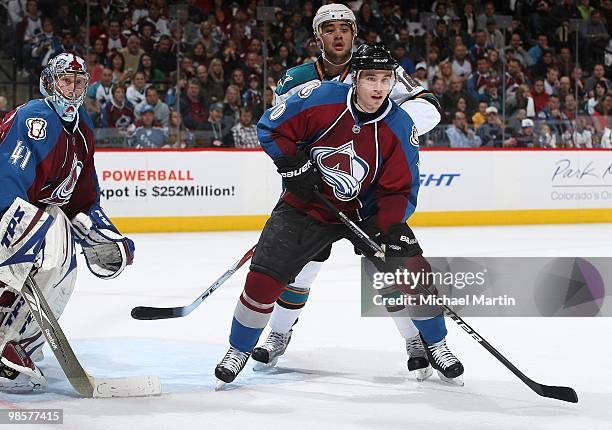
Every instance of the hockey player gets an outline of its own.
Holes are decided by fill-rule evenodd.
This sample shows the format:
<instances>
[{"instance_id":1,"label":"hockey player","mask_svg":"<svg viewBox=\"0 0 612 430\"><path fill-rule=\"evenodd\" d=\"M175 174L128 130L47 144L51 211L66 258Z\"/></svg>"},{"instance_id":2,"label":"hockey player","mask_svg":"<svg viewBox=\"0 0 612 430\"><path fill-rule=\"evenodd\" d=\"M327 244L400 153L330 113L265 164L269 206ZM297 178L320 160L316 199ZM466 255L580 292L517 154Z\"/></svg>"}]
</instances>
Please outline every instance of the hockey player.
<instances>
[{"instance_id":1,"label":"hockey player","mask_svg":"<svg viewBox=\"0 0 612 430\"><path fill-rule=\"evenodd\" d=\"M406 223L416 207L419 184L418 161L418 132L411 116L388 97L395 85L397 63L384 47L363 45L352 58L352 85L333 82L312 82L284 101L265 112L258 124L258 137L263 148L273 160L284 180L285 190L264 228L255 251L245 286L235 309L230 336L230 348L215 370L216 377L223 383L232 382L245 365L270 317L275 302L304 266L335 241L346 237L366 255L370 253L322 203L314 199L314 190L318 190L341 210L386 246L387 257L401 259L403 266L414 272L431 270L413 233ZM428 359L443 379L453 381L463 373L463 366L447 347L444 317L441 313L436 316L413 321L420 333Z\"/></svg>"},{"instance_id":2,"label":"hockey player","mask_svg":"<svg viewBox=\"0 0 612 430\"><path fill-rule=\"evenodd\" d=\"M353 42L356 35L356 25L354 13L347 7L341 4L329 4L319 8L313 20L313 30L315 38L321 51L321 55L315 63L308 63L289 69L276 87L274 104L278 105L308 85L327 80L344 82L349 84L352 82L351 65ZM280 296L274 308L270 322L271 331L265 343L253 350L253 359L268 366L275 365L279 356L284 353L291 338L293 327L308 298L310 287L319 272L323 262L328 258L331 251L331 244L309 262ZM400 65L396 72L399 82L392 90L390 98L409 114L414 122L419 136L428 132L440 122L440 106L435 96L413 81ZM405 340L408 357L407 367L410 371L414 371L418 380L423 380L430 376L432 372L428 362L416 328L402 307L388 309L400 333Z\"/></svg>"},{"instance_id":3,"label":"hockey player","mask_svg":"<svg viewBox=\"0 0 612 430\"><path fill-rule=\"evenodd\" d=\"M0 129L0 239L0 391L23 392L45 387L47 383L42 371L34 362L42 359L43 336L19 291L27 275L31 273L57 318L61 315L72 293L76 279L76 261L75 242L80 243L89 269L96 276L107 279L117 276L133 260L134 246L131 240L121 235L100 207L98 183L94 165L94 132L92 122L82 105L86 95L89 78L85 62L77 55L63 53L52 59L41 75L40 89L45 98L30 101L6 115ZM13 268L18 262L29 269L23 274ZM50 214L50 223L37 223L44 213ZM43 244L28 248L33 243ZM33 256L26 258L33 249Z\"/></svg>"}]
</instances>

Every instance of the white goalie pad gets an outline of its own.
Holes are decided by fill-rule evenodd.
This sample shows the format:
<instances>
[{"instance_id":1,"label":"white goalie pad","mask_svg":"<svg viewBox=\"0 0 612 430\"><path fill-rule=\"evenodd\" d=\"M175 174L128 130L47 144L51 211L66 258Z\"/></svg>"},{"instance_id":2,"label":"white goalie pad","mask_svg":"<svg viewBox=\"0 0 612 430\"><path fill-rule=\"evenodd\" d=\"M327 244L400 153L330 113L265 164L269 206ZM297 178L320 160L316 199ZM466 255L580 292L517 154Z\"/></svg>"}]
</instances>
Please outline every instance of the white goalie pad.
<instances>
[{"instance_id":1,"label":"white goalie pad","mask_svg":"<svg viewBox=\"0 0 612 430\"><path fill-rule=\"evenodd\" d=\"M16 198L12 205L5 212L0 221L0 282L19 292L28 275L31 271L37 259L46 234L54 219L46 213L20 198Z\"/></svg>"},{"instance_id":2,"label":"white goalie pad","mask_svg":"<svg viewBox=\"0 0 612 430\"><path fill-rule=\"evenodd\" d=\"M20 242L26 242L33 237L38 241L37 234L33 231L46 232L31 262L21 263L16 269L9 265L1 267L8 273L16 273L20 276L4 277L2 281L13 289L19 292L23 284L20 280L22 275L24 283L28 273L32 272L34 278L41 289L55 317L59 318L65 307L73 291L76 280L76 253L70 223L61 210L55 206L51 206L43 212L23 200L18 206L26 213L29 209L34 214L39 214L40 218L47 220L43 227L37 230L37 224L27 222L28 215L23 215L23 224L34 225L30 232L25 233L26 238ZM23 345L25 350L29 353L39 348L44 342L44 337L38 336L39 328L30 315L22 295L18 295L10 307L4 310L4 315L0 312L0 347L10 341L21 341L25 339L37 339ZM9 261L21 251L17 245L17 251L10 255L6 256L7 248L0 248L0 260ZM13 213L9 208L5 215ZM5 287L0 287L1 294ZM27 210L22 208L30 206Z\"/></svg>"}]
</instances>

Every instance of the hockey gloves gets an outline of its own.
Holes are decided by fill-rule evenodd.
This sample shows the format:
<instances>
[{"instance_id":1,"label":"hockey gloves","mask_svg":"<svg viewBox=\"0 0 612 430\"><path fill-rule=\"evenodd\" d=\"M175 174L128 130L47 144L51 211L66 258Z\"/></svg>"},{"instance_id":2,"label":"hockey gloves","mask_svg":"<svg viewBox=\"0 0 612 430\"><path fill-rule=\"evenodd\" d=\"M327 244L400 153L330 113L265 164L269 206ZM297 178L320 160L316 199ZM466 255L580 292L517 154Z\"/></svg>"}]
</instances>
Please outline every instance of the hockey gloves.
<instances>
[{"instance_id":1,"label":"hockey gloves","mask_svg":"<svg viewBox=\"0 0 612 430\"><path fill-rule=\"evenodd\" d=\"M374 253L368 248L360 249L355 248L356 254L363 254L370 259L377 267L379 271L393 272L398 268L402 266L407 258L422 254L420 246L411 228L405 223L391 225L387 233L383 233L377 226L375 222L368 222L361 226L364 231L374 241L382 247L385 253L385 263L374 257Z\"/></svg>"},{"instance_id":2,"label":"hockey gloves","mask_svg":"<svg viewBox=\"0 0 612 430\"><path fill-rule=\"evenodd\" d=\"M284 187L288 191L306 201L310 201L314 199L314 191L319 189L322 182L321 176L316 166L303 151L298 151L295 157L291 157L285 156L277 158L274 162L278 168L277 170L283 178Z\"/></svg>"},{"instance_id":3,"label":"hockey gloves","mask_svg":"<svg viewBox=\"0 0 612 430\"><path fill-rule=\"evenodd\" d=\"M82 213L77 214L71 221L74 233L83 250L89 270L98 277L104 279L110 279L119 275L127 265L132 264L135 250L134 244L132 240L120 234L116 228L98 205L94 205L91 209L89 215Z\"/></svg>"}]
</instances>

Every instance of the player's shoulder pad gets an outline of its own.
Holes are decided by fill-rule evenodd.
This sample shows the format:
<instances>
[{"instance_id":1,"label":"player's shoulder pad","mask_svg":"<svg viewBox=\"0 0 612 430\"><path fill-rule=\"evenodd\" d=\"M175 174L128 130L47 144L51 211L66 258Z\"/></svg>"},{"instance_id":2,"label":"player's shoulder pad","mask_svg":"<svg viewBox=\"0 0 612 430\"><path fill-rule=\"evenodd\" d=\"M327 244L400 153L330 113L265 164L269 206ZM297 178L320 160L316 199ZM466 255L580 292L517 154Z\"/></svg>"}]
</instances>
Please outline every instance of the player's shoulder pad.
<instances>
[{"instance_id":1,"label":"player's shoulder pad","mask_svg":"<svg viewBox=\"0 0 612 430\"><path fill-rule=\"evenodd\" d=\"M384 119L385 124L389 127L402 144L409 143L413 146L419 148L418 136L418 132L413 120L409 114L398 106L394 101L391 101L392 105L391 109Z\"/></svg>"},{"instance_id":2,"label":"player's shoulder pad","mask_svg":"<svg viewBox=\"0 0 612 430\"><path fill-rule=\"evenodd\" d=\"M291 96L291 99L306 99L309 106L333 104L346 104L347 95L351 87L351 85L335 81L317 81L306 85L295 94Z\"/></svg>"},{"instance_id":3,"label":"player's shoulder pad","mask_svg":"<svg viewBox=\"0 0 612 430\"><path fill-rule=\"evenodd\" d=\"M17 113L16 121L18 121L23 134L20 138L26 138L33 142L40 141L45 141L51 137L54 140L61 130L62 126L59 117L53 109L44 99L36 99L30 101L19 109Z\"/></svg>"},{"instance_id":4,"label":"player's shoulder pad","mask_svg":"<svg viewBox=\"0 0 612 430\"><path fill-rule=\"evenodd\" d=\"M305 63L288 69L283 77L279 81L275 91L278 96L286 95L291 90L299 86L315 80L319 80L318 76L316 72L315 63L311 62L312 63Z\"/></svg>"}]
</instances>

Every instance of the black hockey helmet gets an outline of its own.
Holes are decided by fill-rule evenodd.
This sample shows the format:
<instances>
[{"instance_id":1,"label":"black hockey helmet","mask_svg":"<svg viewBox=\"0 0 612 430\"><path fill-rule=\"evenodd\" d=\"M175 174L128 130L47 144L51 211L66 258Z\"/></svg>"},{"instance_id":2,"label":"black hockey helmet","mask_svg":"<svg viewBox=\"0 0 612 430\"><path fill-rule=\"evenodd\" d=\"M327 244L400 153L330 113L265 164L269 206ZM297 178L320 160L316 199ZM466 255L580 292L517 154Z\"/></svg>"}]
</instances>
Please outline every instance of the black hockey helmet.
<instances>
[{"instance_id":1,"label":"black hockey helmet","mask_svg":"<svg viewBox=\"0 0 612 430\"><path fill-rule=\"evenodd\" d=\"M352 69L356 72L360 70L395 70L398 65L397 61L386 48L383 44L378 44L371 46L363 43L353 54L352 59Z\"/></svg>"}]
</instances>

